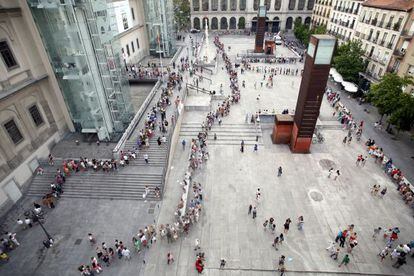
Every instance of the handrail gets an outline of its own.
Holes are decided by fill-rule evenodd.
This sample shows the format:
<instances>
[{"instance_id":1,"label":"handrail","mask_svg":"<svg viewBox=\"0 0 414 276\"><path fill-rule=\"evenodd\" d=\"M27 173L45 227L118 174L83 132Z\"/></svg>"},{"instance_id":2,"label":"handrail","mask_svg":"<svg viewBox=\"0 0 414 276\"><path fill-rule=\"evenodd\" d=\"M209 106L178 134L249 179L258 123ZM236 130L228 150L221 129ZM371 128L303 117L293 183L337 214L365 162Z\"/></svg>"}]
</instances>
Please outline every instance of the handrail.
<instances>
[{"instance_id":1,"label":"handrail","mask_svg":"<svg viewBox=\"0 0 414 276\"><path fill-rule=\"evenodd\" d=\"M125 144L125 143L131 136L142 117L148 107L149 103L151 102L155 95L158 90L159 86L161 85L161 81L159 79L153 88L142 105L131 121L129 125L115 147L112 152L115 158L118 158L119 153L123 148Z\"/></svg>"},{"instance_id":2,"label":"handrail","mask_svg":"<svg viewBox=\"0 0 414 276\"><path fill-rule=\"evenodd\" d=\"M197 74L195 71L194 74L195 75L199 77L203 77L201 78L206 79L210 81L210 85L212 83L212 79L211 79L200 74Z\"/></svg>"},{"instance_id":3,"label":"handrail","mask_svg":"<svg viewBox=\"0 0 414 276\"><path fill-rule=\"evenodd\" d=\"M187 83L186 86L187 90L188 88L196 90L198 92L200 92L206 94L211 95L211 91L209 90L204 89Z\"/></svg>"}]
</instances>

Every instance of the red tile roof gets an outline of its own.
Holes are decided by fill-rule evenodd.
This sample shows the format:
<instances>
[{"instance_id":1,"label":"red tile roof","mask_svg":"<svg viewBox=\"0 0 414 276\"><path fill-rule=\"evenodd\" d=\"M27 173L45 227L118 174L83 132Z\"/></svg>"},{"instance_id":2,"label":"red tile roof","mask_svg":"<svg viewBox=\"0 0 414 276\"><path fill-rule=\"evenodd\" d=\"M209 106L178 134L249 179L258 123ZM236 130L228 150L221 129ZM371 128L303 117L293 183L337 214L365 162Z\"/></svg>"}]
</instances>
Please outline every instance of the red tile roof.
<instances>
[{"instance_id":1,"label":"red tile roof","mask_svg":"<svg viewBox=\"0 0 414 276\"><path fill-rule=\"evenodd\" d=\"M414 0L366 0L362 5L364 6L377 8L391 10L406 11L410 11L414 6Z\"/></svg>"}]
</instances>

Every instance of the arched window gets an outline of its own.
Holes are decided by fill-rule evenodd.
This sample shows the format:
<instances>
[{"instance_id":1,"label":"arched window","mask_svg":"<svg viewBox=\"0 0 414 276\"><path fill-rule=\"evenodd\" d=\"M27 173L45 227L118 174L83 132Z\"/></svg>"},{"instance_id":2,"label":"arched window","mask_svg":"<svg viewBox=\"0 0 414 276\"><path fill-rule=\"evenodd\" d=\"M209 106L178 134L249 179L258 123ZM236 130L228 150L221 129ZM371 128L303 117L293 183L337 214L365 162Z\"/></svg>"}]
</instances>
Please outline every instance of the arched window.
<instances>
[{"instance_id":1,"label":"arched window","mask_svg":"<svg viewBox=\"0 0 414 276\"><path fill-rule=\"evenodd\" d=\"M231 17L229 22L231 23L229 23L230 27L228 28L232 29L236 29L236 22L237 22L235 17Z\"/></svg>"},{"instance_id":2,"label":"arched window","mask_svg":"<svg viewBox=\"0 0 414 276\"><path fill-rule=\"evenodd\" d=\"M291 30L292 29L293 19L292 17L288 17L286 21L286 25L285 29L287 30Z\"/></svg>"},{"instance_id":3,"label":"arched window","mask_svg":"<svg viewBox=\"0 0 414 276\"><path fill-rule=\"evenodd\" d=\"M244 11L246 8L246 0L240 0L239 3L239 10Z\"/></svg>"},{"instance_id":4,"label":"arched window","mask_svg":"<svg viewBox=\"0 0 414 276\"><path fill-rule=\"evenodd\" d=\"M260 0L254 0L253 3L253 8L256 12L257 11L260 3Z\"/></svg>"},{"instance_id":5,"label":"arched window","mask_svg":"<svg viewBox=\"0 0 414 276\"><path fill-rule=\"evenodd\" d=\"M213 30L217 30L218 28L218 19L215 17L213 17L211 21L211 29Z\"/></svg>"},{"instance_id":6,"label":"arched window","mask_svg":"<svg viewBox=\"0 0 414 276\"><path fill-rule=\"evenodd\" d=\"M313 9L315 0L308 0L307 9L308 10L312 10Z\"/></svg>"},{"instance_id":7,"label":"arched window","mask_svg":"<svg viewBox=\"0 0 414 276\"><path fill-rule=\"evenodd\" d=\"M246 22L245 17L241 17L239 18L238 27L240 29L245 29L245 24Z\"/></svg>"},{"instance_id":8,"label":"arched window","mask_svg":"<svg viewBox=\"0 0 414 276\"><path fill-rule=\"evenodd\" d=\"M200 30L200 19L197 17L196 16L193 20L193 28L199 30Z\"/></svg>"},{"instance_id":9,"label":"arched window","mask_svg":"<svg viewBox=\"0 0 414 276\"><path fill-rule=\"evenodd\" d=\"M202 10L204 11L208 11L209 9L209 0L202 0Z\"/></svg>"},{"instance_id":10,"label":"arched window","mask_svg":"<svg viewBox=\"0 0 414 276\"><path fill-rule=\"evenodd\" d=\"M230 10L235 11L237 10L237 0L230 0Z\"/></svg>"},{"instance_id":11,"label":"arched window","mask_svg":"<svg viewBox=\"0 0 414 276\"><path fill-rule=\"evenodd\" d=\"M218 9L218 1L220 0L211 0L211 10L213 11L217 11Z\"/></svg>"},{"instance_id":12,"label":"arched window","mask_svg":"<svg viewBox=\"0 0 414 276\"><path fill-rule=\"evenodd\" d=\"M304 23L306 25L310 25L311 21L311 17L306 17Z\"/></svg>"},{"instance_id":13,"label":"arched window","mask_svg":"<svg viewBox=\"0 0 414 276\"><path fill-rule=\"evenodd\" d=\"M303 10L305 5L305 0L298 0L298 10Z\"/></svg>"},{"instance_id":14,"label":"arched window","mask_svg":"<svg viewBox=\"0 0 414 276\"><path fill-rule=\"evenodd\" d=\"M271 1L272 0L265 0L265 3L264 3L266 7L266 10L269 10L270 9Z\"/></svg>"},{"instance_id":15,"label":"arched window","mask_svg":"<svg viewBox=\"0 0 414 276\"><path fill-rule=\"evenodd\" d=\"M294 10L295 9L296 1L297 0L289 0L289 7L288 5L289 10Z\"/></svg>"},{"instance_id":16,"label":"arched window","mask_svg":"<svg viewBox=\"0 0 414 276\"><path fill-rule=\"evenodd\" d=\"M226 17L222 17L220 21L220 29L223 30L227 30L228 28L227 18Z\"/></svg>"},{"instance_id":17,"label":"arched window","mask_svg":"<svg viewBox=\"0 0 414 276\"><path fill-rule=\"evenodd\" d=\"M276 33L279 32L280 28L280 21L279 17L274 17L272 25L272 33Z\"/></svg>"},{"instance_id":18,"label":"arched window","mask_svg":"<svg viewBox=\"0 0 414 276\"><path fill-rule=\"evenodd\" d=\"M200 9L200 3L199 1L201 0L193 0L193 11L199 11Z\"/></svg>"},{"instance_id":19,"label":"arched window","mask_svg":"<svg viewBox=\"0 0 414 276\"><path fill-rule=\"evenodd\" d=\"M227 4L227 0L221 0L221 11L227 11L227 7L228 9Z\"/></svg>"},{"instance_id":20,"label":"arched window","mask_svg":"<svg viewBox=\"0 0 414 276\"><path fill-rule=\"evenodd\" d=\"M282 0L275 0L274 9L276 10L280 10L281 8L281 4Z\"/></svg>"}]
</instances>

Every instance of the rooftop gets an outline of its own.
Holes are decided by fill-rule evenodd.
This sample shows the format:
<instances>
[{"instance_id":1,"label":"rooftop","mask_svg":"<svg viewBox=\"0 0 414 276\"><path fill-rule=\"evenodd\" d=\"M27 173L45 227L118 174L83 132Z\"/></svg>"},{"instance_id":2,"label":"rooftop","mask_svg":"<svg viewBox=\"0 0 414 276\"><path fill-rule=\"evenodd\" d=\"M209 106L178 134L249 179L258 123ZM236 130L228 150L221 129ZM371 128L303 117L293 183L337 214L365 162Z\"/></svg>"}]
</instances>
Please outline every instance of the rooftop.
<instances>
[{"instance_id":1,"label":"rooftop","mask_svg":"<svg viewBox=\"0 0 414 276\"><path fill-rule=\"evenodd\" d=\"M414 6L414 1L410 0L368 0L362 4L364 6L383 9L391 10L406 11L410 11Z\"/></svg>"}]
</instances>

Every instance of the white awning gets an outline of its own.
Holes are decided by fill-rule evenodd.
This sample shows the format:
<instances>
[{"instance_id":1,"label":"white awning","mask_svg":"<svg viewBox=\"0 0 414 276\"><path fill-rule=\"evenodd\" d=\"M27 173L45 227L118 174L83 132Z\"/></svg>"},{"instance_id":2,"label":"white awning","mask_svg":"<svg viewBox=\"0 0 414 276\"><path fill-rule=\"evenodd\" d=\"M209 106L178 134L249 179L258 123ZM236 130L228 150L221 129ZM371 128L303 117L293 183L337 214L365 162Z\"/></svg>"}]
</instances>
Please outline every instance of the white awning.
<instances>
[{"instance_id":1,"label":"white awning","mask_svg":"<svg viewBox=\"0 0 414 276\"><path fill-rule=\"evenodd\" d=\"M358 87L354 84L352 83L347 84L345 87L344 85L344 90L346 90L348 92L352 93L356 93L358 91Z\"/></svg>"},{"instance_id":2,"label":"white awning","mask_svg":"<svg viewBox=\"0 0 414 276\"><path fill-rule=\"evenodd\" d=\"M335 68L331 67L329 73L331 75L333 75L338 74L338 73Z\"/></svg>"},{"instance_id":3,"label":"white awning","mask_svg":"<svg viewBox=\"0 0 414 276\"><path fill-rule=\"evenodd\" d=\"M342 76L338 73L334 74L332 76L335 82L337 82L341 83L343 80Z\"/></svg>"}]
</instances>

